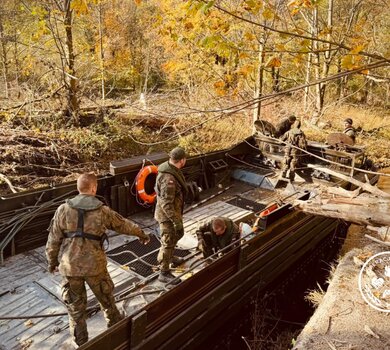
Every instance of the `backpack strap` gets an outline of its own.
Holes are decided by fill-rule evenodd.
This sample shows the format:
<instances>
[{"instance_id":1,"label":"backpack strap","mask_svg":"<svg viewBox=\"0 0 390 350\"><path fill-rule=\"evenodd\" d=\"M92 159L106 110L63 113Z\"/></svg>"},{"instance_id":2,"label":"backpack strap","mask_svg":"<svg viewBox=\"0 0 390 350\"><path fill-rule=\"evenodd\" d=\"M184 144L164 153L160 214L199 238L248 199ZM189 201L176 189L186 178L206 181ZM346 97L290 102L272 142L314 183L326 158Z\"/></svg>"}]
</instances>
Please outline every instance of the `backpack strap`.
<instances>
[{"instance_id":1,"label":"backpack strap","mask_svg":"<svg viewBox=\"0 0 390 350\"><path fill-rule=\"evenodd\" d=\"M68 232L64 233L65 238L71 239L74 238L83 238L91 240L100 241L101 245L102 249L105 241L109 242L108 241L108 237L105 232L102 236L100 236L84 232L84 222L85 210L83 209L77 208L78 214L78 222L76 231L72 232Z\"/></svg>"}]
</instances>

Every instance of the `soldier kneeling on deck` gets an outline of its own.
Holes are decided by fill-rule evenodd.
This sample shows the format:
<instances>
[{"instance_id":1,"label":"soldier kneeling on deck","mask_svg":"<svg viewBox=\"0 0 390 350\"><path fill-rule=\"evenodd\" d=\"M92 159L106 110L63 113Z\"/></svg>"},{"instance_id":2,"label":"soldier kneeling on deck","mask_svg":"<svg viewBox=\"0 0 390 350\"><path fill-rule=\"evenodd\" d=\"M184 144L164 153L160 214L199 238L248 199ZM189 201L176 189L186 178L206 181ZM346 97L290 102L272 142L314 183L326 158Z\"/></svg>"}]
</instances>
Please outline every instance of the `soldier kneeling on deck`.
<instances>
[{"instance_id":1,"label":"soldier kneeling on deck","mask_svg":"<svg viewBox=\"0 0 390 350\"><path fill-rule=\"evenodd\" d=\"M198 227L196 232L198 240L198 248L202 251L204 258L208 258L210 256L226 247L233 242L239 239L240 235L239 227L234 223L231 219L223 217L216 217L202 224ZM224 254L226 251L224 249Z\"/></svg>"},{"instance_id":2,"label":"soldier kneeling on deck","mask_svg":"<svg viewBox=\"0 0 390 350\"><path fill-rule=\"evenodd\" d=\"M285 154L282 167L282 177L286 177L288 169L289 171L289 178L292 182L295 177L295 172L299 163L299 158L301 155L301 149L306 149L307 143L305 135L300 128L301 125L299 120L294 122L292 129L285 133L281 139L281 140L286 142L285 150Z\"/></svg>"},{"instance_id":3,"label":"soldier kneeling on deck","mask_svg":"<svg viewBox=\"0 0 390 350\"><path fill-rule=\"evenodd\" d=\"M63 277L62 290L62 297L67 308L69 316L69 327L73 342L80 346L88 341L87 320L87 295L85 283L87 283L97 299L104 314L109 328L123 318L116 305L113 293L114 285L107 269L107 261L103 243L107 240L106 229L112 229L122 234L137 236L141 243L147 244L150 239L139 226L123 217L103 204L99 199L95 197L97 190L97 177L93 174L82 174L77 181L77 188L79 193L76 197L69 199L57 209L51 224L46 249L46 254L48 261L48 269L51 274L58 270Z\"/></svg>"}]
</instances>

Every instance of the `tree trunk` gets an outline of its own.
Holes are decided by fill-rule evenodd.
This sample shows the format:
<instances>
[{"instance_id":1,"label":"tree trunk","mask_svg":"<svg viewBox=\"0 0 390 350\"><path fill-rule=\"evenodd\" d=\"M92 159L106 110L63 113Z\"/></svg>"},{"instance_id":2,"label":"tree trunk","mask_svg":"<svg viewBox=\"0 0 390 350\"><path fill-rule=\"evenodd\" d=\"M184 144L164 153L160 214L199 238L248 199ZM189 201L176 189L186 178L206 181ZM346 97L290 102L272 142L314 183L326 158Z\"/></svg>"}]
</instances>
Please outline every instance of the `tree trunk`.
<instances>
[{"instance_id":1,"label":"tree trunk","mask_svg":"<svg viewBox=\"0 0 390 350\"><path fill-rule=\"evenodd\" d=\"M279 92L280 90L280 68L278 67L272 67L272 72L271 70L273 85L273 92Z\"/></svg>"},{"instance_id":2,"label":"tree trunk","mask_svg":"<svg viewBox=\"0 0 390 350\"><path fill-rule=\"evenodd\" d=\"M102 5L100 2L98 6L99 16L99 31L100 51L100 61L101 81L101 93L103 102L104 104L105 98L105 69L104 60L103 39L103 21L102 16L103 18L103 12Z\"/></svg>"},{"instance_id":3,"label":"tree trunk","mask_svg":"<svg viewBox=\"0 0 390 350\"><path fill-rule=\"evenodd\" d=\"M65 72L66 80L65 82L67 87L68 97L67 108L70 116L73 118L75 123L78 124L79 101L77 94L78 90L77 83L77 79L75 76L75 58L73 44L72 22L73 12L71 8L71 0L65 0L64 13L65 38L66 58L66 66L67 72Z\"/></svg>"},{"instance_id":4,"label":"tree trunk","mask_svg":"<svg viewBox=\"0 0 390 350\"><path fill-rule=\"evenodd\" d=\"M320 71L320 62L319 45L317 41L313 39L312 45L314 53L313 55L314 61L314 71L316 80L320 80L321 76ZM315 99L316 103L315 104L316 113L320 116L322 111L323 105L323 101L321 98L321 83L315 85L316 96ZM318 5L314 5L312 26L313 30L313 37L318 37L319 31L318 24L319 26L318 15Z\"/></svg>"},{"instance_id":5,"label":"tree trunk","mask_svg":"<svg viewBox=\"0 0 390 350\"><path fill-rule=\"evenodd\" d=\"M306 113L309 109L309 108L310 86L308 85L310 81L311 76L312 62L313 54L311 53L309 53L307 57L306 69L305 82L306 86L304 90L304 110Z\"/></svg>"},{"instance_id":6,"label":"tree trunk","mask_svg":"<svg viewBox=\"0 0 390 350\"><path fill-rule=\"evenodd\" d=\"M371 202L367 202L359 198L340 201L336 199L331 199L319 201L302 201L296 200L293 205L294 205L295 209L300 210L306 213L316 215L340 219L350 222L358 224L378 226L390 226L390 201L381 201L379 204L377 199Z\"/></svg>"},{"instance_id":7,"label":"tree trunk","mask_svg":"<svg viewBox=\"0 0 390 350\"><path fill-rule=\"evenodd\" d=\"M324 56L323 69L322 74L322 78L326 78L328 76L331 62L332 58L331 51L331 44L325 44L327 47L327 51L325 51ZM331 38L331 33L333 25L333 0L328 0L328 6L327 29L327 35L326 40L331 41L332 37ZM325 95L327 84L328 83L322 83L320 88L320 92L321 106L323 107L325 100Z\"/></svg>"},{"instance_id":8,"label":"tree trunk","mask_svg":"<svg viewBox=\"0 0 390 350\"><path fill-rule=\"evenodd\" d=\"M3 69L2 70L4 82L4 86L5 98L9 98L9 82L8 78L9 76L8 67L9 69L8 54L5 39L3 23L2 20L3 20L1 16L0 17L0 45L1 53L0 51L1 57L1 61Z\"/></svg>"},{"instance_id":9,"label":"tree trunk","mask_svg":"<svg viewBox=\"0 0 390 350\"><path fill-rule=\"evenodd\" d=\"M265 41L265 34L264 32L262 36L260 39L259 47L258 66L257 75L255 85L255 89L254 98L257 99L261 97L262 96L263 86L264 65L265 55L264 51ZM253 113L253 122L260 119L261 111L261 101L258 101L255 106Z\"/></svg>"}]
</instances>

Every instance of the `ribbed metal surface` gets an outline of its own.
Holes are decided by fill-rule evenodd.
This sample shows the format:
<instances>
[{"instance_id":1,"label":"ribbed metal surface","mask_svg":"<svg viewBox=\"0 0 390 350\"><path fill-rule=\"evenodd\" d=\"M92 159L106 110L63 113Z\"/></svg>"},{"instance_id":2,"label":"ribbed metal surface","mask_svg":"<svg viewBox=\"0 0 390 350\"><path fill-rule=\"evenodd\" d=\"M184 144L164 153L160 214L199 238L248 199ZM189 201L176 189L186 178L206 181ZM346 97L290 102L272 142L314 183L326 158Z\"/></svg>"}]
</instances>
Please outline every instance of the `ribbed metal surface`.
<instances>
[{"instance_id":1,"label":"ribbed metal surface","mask_svg":"<svg viewBox=\"0 0 390 350\"><path fill-rule=\"evenodd\" d=\"M127 267L132 271L144 277L149 277L157 268L157 258L158 250L160 247L160 243L155 235L150 235L151 240L149 244L145 245L142 244L137 240L131 242L111 250L107 252L107 256L116 262ZM175 249L174 255L184 257L191 253L187 250L183 250ZM142 260L133 261L138 258L142 258Z\"/></svg>"}]
</instances>

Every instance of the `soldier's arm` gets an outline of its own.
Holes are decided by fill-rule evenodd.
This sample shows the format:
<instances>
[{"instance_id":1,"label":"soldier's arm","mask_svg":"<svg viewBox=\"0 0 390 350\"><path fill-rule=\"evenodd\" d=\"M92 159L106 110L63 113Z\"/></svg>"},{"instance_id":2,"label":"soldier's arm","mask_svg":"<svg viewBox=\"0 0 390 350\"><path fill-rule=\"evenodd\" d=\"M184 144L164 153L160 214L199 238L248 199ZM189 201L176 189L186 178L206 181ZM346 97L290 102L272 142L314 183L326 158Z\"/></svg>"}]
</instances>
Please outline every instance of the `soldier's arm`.
<instances>
[{"instance_id":1,"label":"soldier's arm","mask_svg":"<svg viewBox=\"0 0 390 350\"><path fill-rule=\"evenodd\" d=\"M210 229L211 223L212 222L204 222L199 224L197 228L196 233L198 240L198 246L199 250L201 250L203 254L203 257L206 258L210 256L214 253L213 248Z\"/></svg>"},{"instance_id":2,"label":"soldier's arm","mask_svg":"<svg viewBox=\"0 0 390 350\"><path fill-rule=\"evenodd\" d=\"M232 236L232 242L238 240L240 237L240 231L238 225L237 225L233 223Z\"/></svg>"},{"instance_id":3,"label":"soldier's arm","mask_svg":"<svg viewBox=\"0 0 390 350\"><path fill-rule=\"evenodd\" d=\"M137 236L143 243L147 243L150 239L148 235L144 233L142 229L136 224L130 220L124 218L118 213L106 206L102 206L103 219L103 223L108 229L112 229L121 234Z\"/></svg>"},{"instance_id":4,"label":"soldier's arm","mask_svg":"<svg viewBox=\"0 0 390 350\"><path fill-rule=\"evenodd\" d=\"M56 211L52 220L51 224L49 228L49 233L48 240L46 246L46 255L48 262L48 266L49 272L54 272L56 267L59 265L58 258L59 253L62 242L64 238L62 229L61 225L64 220L65 216L64 205L61 205Z\"/></svg>"},{"instance_id":5,"label":"soldier's arm","mask_svg":"<svg viewBox=\"0 0 390 350\"><path fill-rule=\"evenodd\" d=\"M198 225L196 230L196 234L198 237L203 235L204 234L208 232L210 233L210 222L203 222Z\"/></svg>"},{"instance_id":6,"label":"soldier's arm","mask_svg":"<svg viewBox=\"0 0 390 350\"><path fill-rule=\"evenodd\" d=\"M160 204L162 209L170 221L174 224L182 220L178 216L175 210L174 203L176 191L176 181L172 175L167 175L161 178L159 198Z\"/></svg>"}]
</instances>

